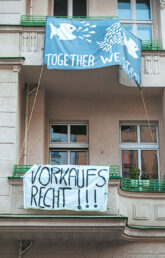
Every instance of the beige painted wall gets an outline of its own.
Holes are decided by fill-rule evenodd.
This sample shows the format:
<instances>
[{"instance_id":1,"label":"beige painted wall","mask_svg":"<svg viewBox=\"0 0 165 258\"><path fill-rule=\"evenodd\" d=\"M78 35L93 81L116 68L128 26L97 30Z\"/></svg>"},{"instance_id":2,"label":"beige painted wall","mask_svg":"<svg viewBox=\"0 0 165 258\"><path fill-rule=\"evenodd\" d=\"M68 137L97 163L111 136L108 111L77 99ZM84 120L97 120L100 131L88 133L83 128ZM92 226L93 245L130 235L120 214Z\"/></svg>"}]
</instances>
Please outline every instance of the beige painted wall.
<instances>
[{"instance_id":1,"label":"beige painted wall","mask_svg":"<svg viewBox=\"0 0 165 258\"><path fill-rule=\"evenodd\" d=\"M39 164L43 164L44 162L44 156L45 150L44 146L45 138L44 132L45 120L45 98L44 89L40 87L39 93L37 96L35 107L30 124L28 132L28 137L27 156L27 164L34 164L38 163ZM35 96L35 92L33 92L33 93L29 98L29 113L28 118L29 120L31 114L33 103Z\"/></svg>"},{"instance_id":2,"label":"beige painted wall","mask_svg":"<svg viewBox=\"0 0 165 258\"><path fill-rule=\"evenodd\" d=\"M115 241L108 243L95 243L91 241L87 243L82 241L77 243L63 241L59 242L48 240L42 241L38 240L33 241L33 247L24 254L24 258L165 258L165 246L163 241L157 242L150 241L148 242L142 242L138 241L134 242L119 241ZM1 239L0 244L0 258L14 258L18 257L18 241L14 240L10 240L6 241Z\"/></svg>"},{"instance_id":3,"label":"beige painted wall","mask_svg":"<svg viewBox=\"0 0 165 258\"><path fill-rule=\"evenodd\" d=\"M29 131L28 142L28 164L39 163L49 163L48 150L49 126L49 121L87 121L89 124L89 164L103 165L112 164L120 164L119 130L119 125L120 121L146 121L146 115L144 111L144 108L140 94L137 96L118 96L103 98L92 98L77 96L76 97L68 96L59 97L54 93L46 93L46 99L44 105L44 92L42 89L37 99L37 102ZM160 156L160 163L161 177L164 177L164 172L165 162L163 157L165 153L164 142L164 132L163 115L162 96L157 96L147 97L147 92L145 98L149 114L150 120L158 122L159 132ZM145 91L150 93L150 88Z\"/></svg>"},{"instance_id":4,"label":"beige painted wall","mask_svg":"<svg viewBox=\"0 0 165 258\"><path fill-rule=\"evenodd\" d=\"M20 24L21 15L25 15L26 13L26 1L24 0L14 0L10 1L2 0L0 2L0 24Z\"/></svg>"},{"instance_id":5,"label":"beige painted wall","mask_svg":"<svg viewBox=\"0 0 165 258\"><path fill-rule=\"evenodd\" d=\"M88 15L91 16L117 16L117 0L88 0Z\"/></svg>"}]
</instances>

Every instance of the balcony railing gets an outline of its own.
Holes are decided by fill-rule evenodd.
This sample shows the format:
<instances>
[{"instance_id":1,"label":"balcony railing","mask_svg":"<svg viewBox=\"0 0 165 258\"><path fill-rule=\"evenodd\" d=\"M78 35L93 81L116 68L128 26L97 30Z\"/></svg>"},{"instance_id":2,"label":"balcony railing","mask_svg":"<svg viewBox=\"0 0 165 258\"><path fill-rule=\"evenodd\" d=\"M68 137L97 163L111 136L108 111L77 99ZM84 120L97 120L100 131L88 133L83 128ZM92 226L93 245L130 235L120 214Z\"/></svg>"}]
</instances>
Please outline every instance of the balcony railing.
<instances>
[{"instance_id":1,"label":"balcony railing","mask_svg":"<svg viewBox=\"0 0 165 258\"><path fill-rule=\"evenodd\" d=\"M147 180L149 179L135 179L125 178L121 178L121 189L125 191L134 192L165 192L165 180L153 179Z\"/></svg>"},{"instance_id":2,"label":"balcony railing","mask_svg":"<svg viewBox=\"0 0 165 258\"><path fill-rule=\"evenodd\" d=\"M11 178L19 178L25 174L33 165L14 165L13 172L13 173L12 177L8 177ZM116 178L120 178L120 166L118 165L111 165L109 169L109 175L111 179Z\"/></svg>"},{"instance_id":3,"label":"balcony railing","mask_svg":"<svg viewBox=\"0 0 165 258\"><path fill-rule=\"evenodd\" d=\"M46 16L27 15L22 15L21 18L21 25L24 26L45 26L46 20ZM56 18L59 18L74 19L72 18L77 19L88 19L92 20L99 19L109 19L118 18L115 16L73 16L75 17L71 16L56 16Z\"/></svg>"},{"instance_id":4,"label":"balcony railing","mask_svg":"<svg viewBox=\"0 0 165 258\"><path fill-rule=\"evenodd\" d=\"M165 193L165 180L153 179L136 179L124 178L120 176L120 165L110 165L109 168L109 178L112 179L121 179L121 189L125 191L132 192L158 192L162 193L161 192ZM20 178L34 165L14 165L13 171L13 175L10 177L8 178Z\"/></svg>"},{"instance_id":5,"label":"balcony railing","mask_svg":"<svg viewBox=\"0 0 165 258\"><path fill-rule=\"evenodd\" d=\"M22 15L21 18L21 25L24 26L45 26L46 20L46 16L27 15ZM145 50L154 51L158 51L163 50L162 46L162 42L159 40L145 40L143 41L142 42L142 50L147 51ZM99 19L107 19L118 18L115 16L85 16L87 17L81 16L56 16L56 18L78 19L92 19L90 20Z\"/></svg>"},{"instance_id":6,"label":"balcony railing","mask_svg":"<svg viewBox=\"0 0 165 258\"><path fill-rule=\"evenodd\" d=\"M142 40L142 49L143 51L150 50L154 51L157 50L163 50L162 46L162 42L159 40L151 40L153 41L148 40L144 40L143 42Z\"/></svg>"}]
</instances>

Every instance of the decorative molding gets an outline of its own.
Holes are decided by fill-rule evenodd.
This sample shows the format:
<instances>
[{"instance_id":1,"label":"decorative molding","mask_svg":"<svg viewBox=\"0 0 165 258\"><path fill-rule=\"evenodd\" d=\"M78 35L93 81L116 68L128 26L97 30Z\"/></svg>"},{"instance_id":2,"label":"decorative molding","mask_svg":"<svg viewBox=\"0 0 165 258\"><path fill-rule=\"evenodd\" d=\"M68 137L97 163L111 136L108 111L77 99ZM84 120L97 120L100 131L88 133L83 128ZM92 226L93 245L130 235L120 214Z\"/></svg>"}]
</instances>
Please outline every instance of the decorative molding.
<instances>
[{"instance_id":1,"label":"decorative molding","mask_svg":"<svg viewBox=\"0 0 165 258\"><path fill-rule=\"evenodd\" d=\"M163 204L155 204L154 207L155 216L155 220L160 221L165 221L165 205Z\"/></svg>"},{"instance_id":2,"label":"decorative molding","mask_svg":"<svg viewBox=\"0 0 165 258\"><path fill-rule=\"evenodd\" d=\"M23 32L21 35L21 52L42 52L44 48L44 32L40 32L34 31L36 32Z\"/></svg>"},{"instance_id":3,"label":"decorative molding","mask_svg":"<svg viewBox=\"0 0 165 258\"><path fill-rule=\"evenodd\" d=\"M18 72L19 73L21 69L21 66L19 65L13 65L13 72Z\"/></svg>"},{"instance_id":4,"label":"decorative molding","mask_svg":"<svg viewBox=\"0 0 165 258\"><path fill-rule=\"evenodd\" d=\"M149 206L145 204L140 204L134 205L133 203L132 207L133 219L136 220L149 220Z\"/></svg>"},{"instance_id":5,"label":"decorative molding","mask_svg":"<svg viewBox=\"0 0 165 258\"><path fill-rule=\"evenodd\" d=\"M159 55L145 55L144 68L144 73L147 74L159 74L160 68L160 59Z\"/></svg>"},{"instance_id":6,"label":"decorative molding","mask_svg":"<svg viewBox=\"0 0 165 258\"><path fill-rule=\"evenodd\" d=\"M165 0L160 0L160 8L163 9L165 8Z\"/></svg>"}]
</instances>

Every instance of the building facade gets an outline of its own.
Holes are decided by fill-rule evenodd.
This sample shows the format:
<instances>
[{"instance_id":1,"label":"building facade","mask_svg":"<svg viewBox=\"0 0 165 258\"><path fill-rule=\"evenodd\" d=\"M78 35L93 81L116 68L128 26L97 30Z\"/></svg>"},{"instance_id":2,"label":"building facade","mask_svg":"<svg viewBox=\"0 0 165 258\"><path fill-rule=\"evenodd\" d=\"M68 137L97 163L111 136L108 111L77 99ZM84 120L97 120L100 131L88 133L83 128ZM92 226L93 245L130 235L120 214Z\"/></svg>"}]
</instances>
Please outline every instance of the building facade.
<instances>
[{"instance_id":1,"label":"building facade","mask_svg":"<svg viewBox=\"0 0 165 258\"><path fill-rule=\"evenodd\" d=\"M116 258L120 257L127 258L165 258L165 247L164 243L165 231L165 91L165 0L89 0L83 1L65 0L0 0L0 177L0 258L7 258L23 257L28 258L87 258ZM118 16L120 20L128 30L142 39L142 91L116 66L90 70L48 70L43 64L43 54L46 16L69 17L75 16L79 19L105 19ZM110 177L108 191L108 205L107 212L102 213L96 212L53 211L24 209L23 200L23 184L21 176L34 164L51 164L96 165L108 165L110 169ZM132 173L137 175L130 180Z\"/></svg>"}]
</instances>

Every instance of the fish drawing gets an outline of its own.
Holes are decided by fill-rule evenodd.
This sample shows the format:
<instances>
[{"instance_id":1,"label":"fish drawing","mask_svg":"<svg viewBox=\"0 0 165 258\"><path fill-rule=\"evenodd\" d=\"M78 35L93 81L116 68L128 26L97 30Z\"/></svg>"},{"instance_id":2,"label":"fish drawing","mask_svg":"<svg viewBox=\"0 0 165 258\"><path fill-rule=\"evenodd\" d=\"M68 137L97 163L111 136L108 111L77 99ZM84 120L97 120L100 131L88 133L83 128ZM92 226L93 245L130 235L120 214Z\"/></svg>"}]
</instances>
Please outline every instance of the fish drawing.
<instances>
[{"instance_id":1,"label":"fish drawing","mask_svg":"<svg viewBox=\"0 0 165 258\"><path fill-rule=\"evenodd\" d=\"M56 35L57 35L59 40L73 40L77 38L77 36L73 34L72 33L76 30L78 29L73 25L68 23L61 23L59 27L60 28L55 27L51 22L50 24L51 32L50 39L54 38L52 37Z\"/></svg>"},{"instance_id":2,"label":"fish drawing","mask_svg":"<svg viewBox=\"0 0 165 258\"><path fill-rule=\"evenodd\" d=\"M131 38L130 38L127 40L125 33L123 33L124 37L124 45L126 45L129 56L130 54L133 58L137 59L139 57L136 52L140 49L139 48L135 41Z\"/></svg>"},{"instance_id":3,"label":"fish drawing","mask_svg":"<svg viewBox=\"0 0 165 258\"><path fill-rule=\"evenodd\" d=\"M123 44L123 41L122 30L119 22L117 22L115 23L106 29L106 32L104 40L101 42L96 42L103 51L112 53L112 46L116 44L121 44L119 45Z\"/></svg>"}]
</instances>

